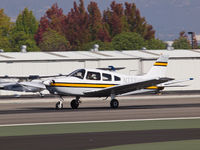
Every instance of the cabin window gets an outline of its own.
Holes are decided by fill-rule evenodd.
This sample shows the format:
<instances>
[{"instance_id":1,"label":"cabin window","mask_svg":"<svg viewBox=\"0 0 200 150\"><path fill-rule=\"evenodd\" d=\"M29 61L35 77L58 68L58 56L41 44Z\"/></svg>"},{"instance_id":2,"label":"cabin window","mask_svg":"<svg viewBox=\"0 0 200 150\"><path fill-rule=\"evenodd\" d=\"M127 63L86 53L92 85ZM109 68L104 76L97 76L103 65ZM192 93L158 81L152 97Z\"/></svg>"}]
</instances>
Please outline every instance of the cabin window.
<instances>
[{"instance_id":1,"label":"cabin window","mask_svg":"<svg viewBox=\"0 0 200 150\"><path fill-rule=\"evenodd\" d=\"M122 79L120 77L116 76L114 76L114 80L116 81L120 81Z\"/></svg>"},{"instance_id":2,"label":"cabin window","mask_svg":"<svg viewBox=\"0 0 200 150\"><path fill-rule=\"evenodd\" d=\"M85 70L84 69L81 69L77 70L73 72L70 74L68 75L71 76L76 77L82 79L83 79L85 74Z\"/></svg>"},{"instance_id":3,"label":"cabin window","mask_svg":"<svg viewBox=\"0 0 200 150\"><path fill-rule=\"evenodd\" d=\"M109 74L103 73L102 76L103 81L112 81L112 76Z\"/></svg>"},{"instance_id":4,"label":"cabin window","mask_svg":"<svg viewBox=\"0 0 200 150\"><path fill-rule=\"evenodd\" d=\"M88 71L87 74L86 79L91 80L100 80L100 73L96 72L94 72Z\"/></svg>"}]
</instances>

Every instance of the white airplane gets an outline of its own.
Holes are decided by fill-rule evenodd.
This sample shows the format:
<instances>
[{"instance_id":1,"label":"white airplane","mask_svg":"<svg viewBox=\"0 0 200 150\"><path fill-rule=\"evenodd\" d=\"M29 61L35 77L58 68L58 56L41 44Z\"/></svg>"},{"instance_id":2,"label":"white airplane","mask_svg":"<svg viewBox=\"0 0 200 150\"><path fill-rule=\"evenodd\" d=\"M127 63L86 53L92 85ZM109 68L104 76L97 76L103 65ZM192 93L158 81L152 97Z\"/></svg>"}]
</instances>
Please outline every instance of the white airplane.
<instances>
[{"instance_id":1,"label":"white airplane","mask_svg":"<svg viewBox=\"0 0 200 150\"><path fill-rule=\"evenodd\" d=\"M80 97L111 97L110 104L111 108L118 108L119 104L118 99L117 101L116 96L123 95L133 94L133 93L144 89L150 87L155 86L159 84L173 80L174 79L165 77L165 74L168 62L168 56L164 55L161 55L148 73L142 76L128 76L116 73L98 69L80 69L76 70L67 76L48 80L44 82L48 91L52 94L59 95L60 99L56 104L56 109L63 109L63 100L64 102L63 96L75 96L76 98L71 101L71 107L74 109L78 109L80 101Z\"/></svg>"}]
</instances>

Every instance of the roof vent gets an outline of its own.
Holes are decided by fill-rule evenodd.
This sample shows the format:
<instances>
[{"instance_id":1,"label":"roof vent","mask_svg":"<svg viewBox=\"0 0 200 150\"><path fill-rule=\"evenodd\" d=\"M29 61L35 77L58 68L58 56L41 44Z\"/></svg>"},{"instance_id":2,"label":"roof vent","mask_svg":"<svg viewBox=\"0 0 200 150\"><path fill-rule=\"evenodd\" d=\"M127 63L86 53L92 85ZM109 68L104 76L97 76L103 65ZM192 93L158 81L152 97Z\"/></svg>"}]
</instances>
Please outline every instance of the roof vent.
<instances>
[{"instance_id":1,"label":"roof vent","mask_svg":"<svg viewBox=\"0 0 200 150\"><path fill-rule=\"evenodd\" d=\"M91 48L91 52L92 51L95 51L93 52L99 51L99 45L97 44L95 44L92 50Z\"/></svg>"},{"instance_id":2,"label":"roof vent","mask_svg":"<svg viewBox=\"0 0 200 150\"><path fill-rule=\"evenodd\" d=\"M26 45L22 45L21 47L21 51L22 53L26 53L27 51L27 46Z\"/></svg>"}]
</instances>

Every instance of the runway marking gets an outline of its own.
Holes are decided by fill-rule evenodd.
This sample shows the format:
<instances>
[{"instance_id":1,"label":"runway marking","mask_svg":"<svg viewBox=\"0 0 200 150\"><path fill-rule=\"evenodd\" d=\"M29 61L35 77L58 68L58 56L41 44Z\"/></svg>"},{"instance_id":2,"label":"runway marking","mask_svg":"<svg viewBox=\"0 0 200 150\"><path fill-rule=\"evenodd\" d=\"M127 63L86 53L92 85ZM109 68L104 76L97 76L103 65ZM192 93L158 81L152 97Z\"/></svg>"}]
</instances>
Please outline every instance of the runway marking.
<instances>
[{"instance_id":1,"label":"runway marking","mask_svg":"<svg viewBox=\"0 0 200 150\"><path fill-rule=\"evenodd\" d=\"M134 119L118 120L107 120L91 121L82 121L66 122L54 122L38 123L32 123L16 124L8 124L0 125L0 127L4 127L21 126L27 126L44 125L53 125L70 124L77 124L94 123L109 123L126 122L137 122L142 121L140 122L145 121L165 121L169 120L167 121L174 120L187 120L200 119L200 117L181 117L179 118L160 118L144 119Z\"/></svg>"}]
</instances>

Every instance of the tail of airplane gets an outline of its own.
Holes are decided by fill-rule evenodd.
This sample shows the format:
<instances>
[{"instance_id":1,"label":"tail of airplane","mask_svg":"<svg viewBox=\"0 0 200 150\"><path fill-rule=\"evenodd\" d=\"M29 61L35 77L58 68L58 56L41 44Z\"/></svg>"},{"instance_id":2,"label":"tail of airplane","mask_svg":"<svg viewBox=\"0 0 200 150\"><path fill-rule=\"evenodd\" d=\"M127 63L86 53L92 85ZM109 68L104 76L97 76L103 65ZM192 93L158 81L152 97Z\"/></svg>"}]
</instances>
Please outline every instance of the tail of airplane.
<instances>
[{"instance_id":1,"label":"tail of airplane","mask_svg":"<svg viewBox=\"0 0 200 150\"><path fill-rule=\"evenodd\" d=\"M152 68L150 70L145 76L152 77L165 77L165 75L168 63L169 56L167 55L161 55L154 64Z\"/></svg>"}]
</instances>

